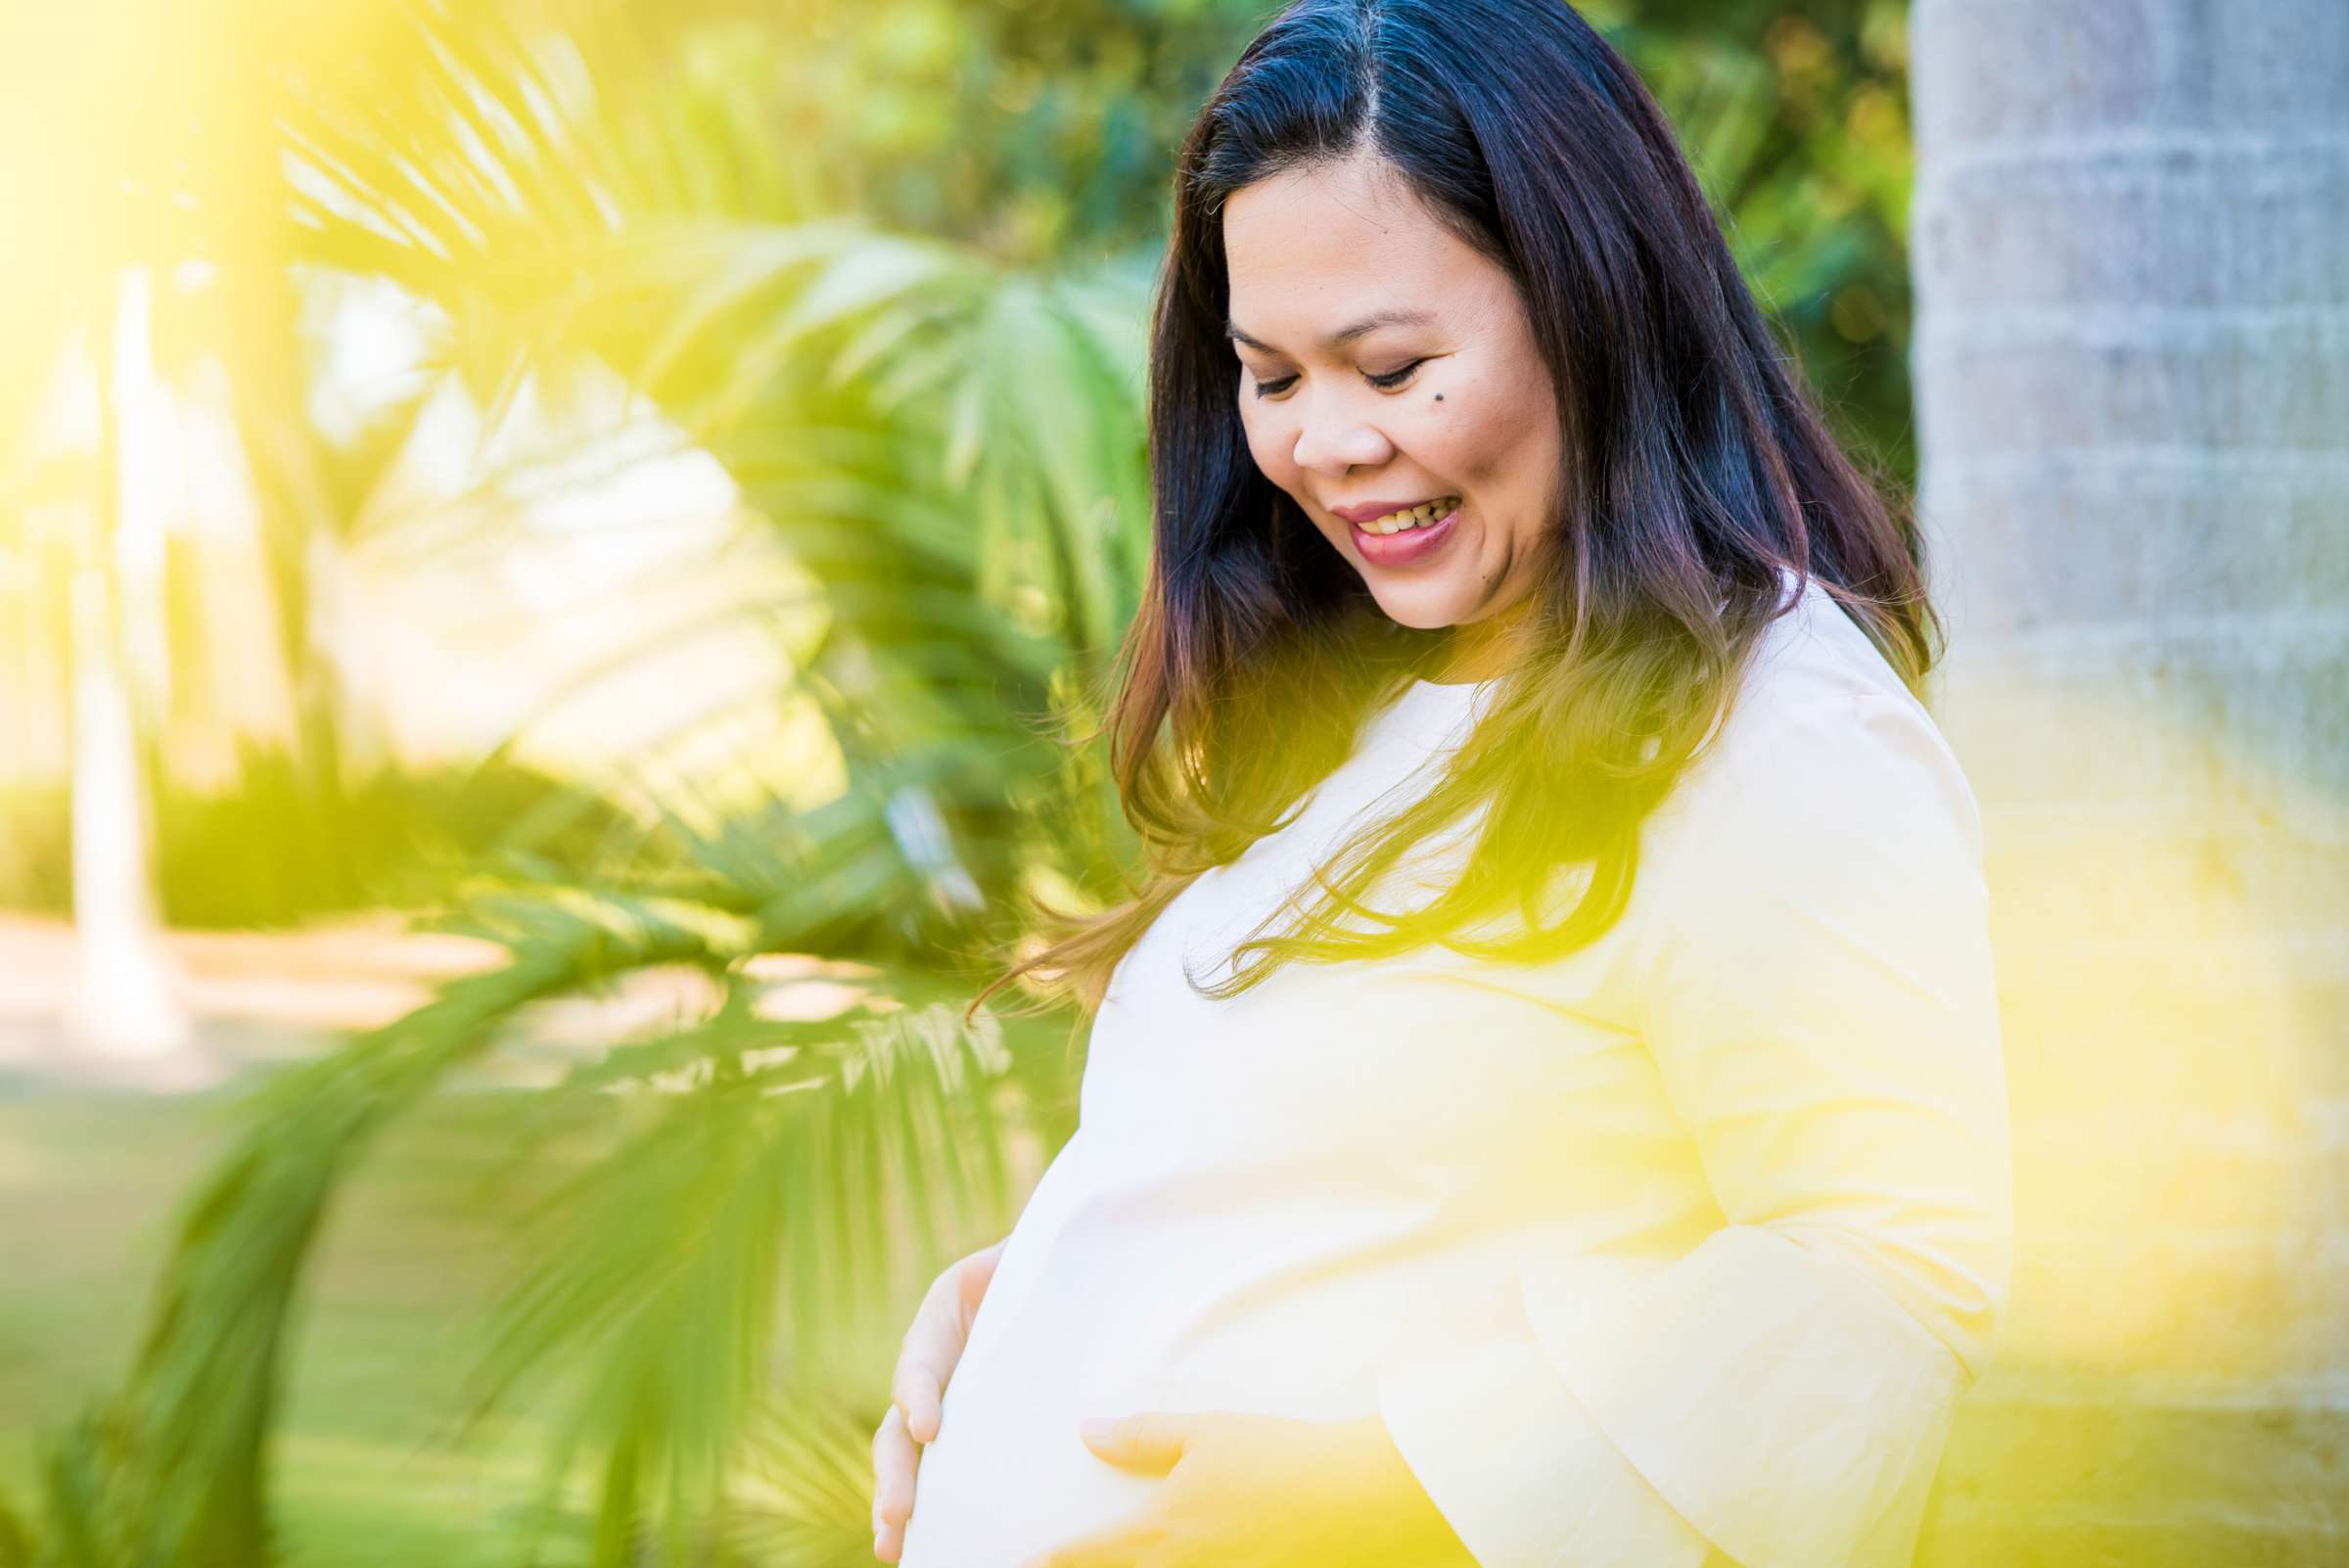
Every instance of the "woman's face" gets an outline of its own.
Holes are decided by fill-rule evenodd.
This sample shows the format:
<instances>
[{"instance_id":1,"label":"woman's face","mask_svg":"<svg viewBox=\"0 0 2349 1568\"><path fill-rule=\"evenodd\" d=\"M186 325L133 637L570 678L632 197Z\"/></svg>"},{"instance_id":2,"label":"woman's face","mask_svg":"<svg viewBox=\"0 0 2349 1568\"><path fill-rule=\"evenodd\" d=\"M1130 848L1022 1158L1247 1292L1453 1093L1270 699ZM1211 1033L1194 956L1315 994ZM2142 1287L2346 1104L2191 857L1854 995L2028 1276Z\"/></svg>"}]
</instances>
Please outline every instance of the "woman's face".
<instances>
[{"instance_id":1,"label":"woman's face","mask_svg":"<svg viewBox=\"0 0 2349 1568\"><path fill-rule=\"evenodd\" d=\"M1381 608L1397 623L1422 629L1466 625L1512 611L1530 590L1540 551L1556 519L1560 443L1555 392L1515 291L1501 268L1444 229L1384 161L1363 155L1262 180L1231 195L1222 211L1238 400L1253 458L1362 576ZM1417 508L1404 518L1373 519L1395 508Z\"/></svg>"}]
</instances>

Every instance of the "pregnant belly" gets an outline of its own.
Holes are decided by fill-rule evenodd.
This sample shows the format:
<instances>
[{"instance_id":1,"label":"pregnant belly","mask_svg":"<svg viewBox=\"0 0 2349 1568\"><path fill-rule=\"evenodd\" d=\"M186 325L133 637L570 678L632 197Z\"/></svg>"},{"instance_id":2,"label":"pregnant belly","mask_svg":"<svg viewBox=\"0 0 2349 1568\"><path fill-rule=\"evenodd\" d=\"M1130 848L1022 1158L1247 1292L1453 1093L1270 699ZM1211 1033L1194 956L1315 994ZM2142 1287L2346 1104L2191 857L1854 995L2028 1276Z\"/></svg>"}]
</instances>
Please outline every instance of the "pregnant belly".
<instances>
[{"instance_id":1,"label":"pregnant belly","mask_svg":"<svg viewBox=\"0 0 2349 1568\"><path fill-rule=\"evenodd\" d=\"M1081 1130L1039 1180L1008 1241L944 1395L939 1437L923 1449L900 1568L1015 1568L1030 1557L1128 1518L1149 1502L1165 1479L1112 1467L1082 1442L1079 1423L1090 1416L1222 1410L1320 1421L1350 1420L1376 1411L1379 1364L1430 1297L1499 1293L1514 1302L1506 1235L1462 1236L1405 1162L1342 1164L1313 1150L1192 1148L1137 1153L1129 1136L1102 1156L1090 1130Z\"/></svg>"},{"instance_id":2,"label":"pregnant belly","mask_svg":"<svg viewBox=\"0 0 2349 1568\"><path fill-rule=\"evenodd\" d=\"M1083 1418L1154 1411L1229 1410L1317 1420L1349 1420L1376 1409L1376 1361L1395 1324L1393 1282L1370 1275L1317 1279L1306 1284L1235 1280L1128 1234L1113 1249L1065 1234L1036 1254L1036 1273L1012 1273L1018 1237L1006 1252L945 1395L939 1437L924 1450L899 1568L1014 1568L1030 1556L1128 1518L1146 1504L1164 1478L1118 1469L1097 1457L1078 1435Z\"/></svg>"},{"instance_id":3,"label":"pregnant belly","mask_svg":"<svg viewBox=\"0 0 2349 1568\"><path fill-rule=\"evenodd\" d=\"M1159 1479L1117 1470L1094 1456L1078 1436L1078 1423L1091 1411L1080 1393L1077 1357L1018 1353L1007 1335L991 1345L975 1339L946 1393L940 1434L923 1452L917 1478L915 1510L906 1532L899 1568L1013 1568L1030 1557L1132 1514L1146 1502Z\"/></svg>"},{"instance_id":4,"label":"pregnant belly","mask_svg":"<svg viewBox=\"0 0 2349 1568\"><path fill-rule=\"evenodd\" d=\"M1096 1456L1078 1434L1086 1416L1161 1411L1229 1410L1329 1420L1356 1417L1377 1407L1369 1355L1351 1355L1343 1335L1281 1333L1268 1320L1221 1332L1185 1349L1156 1336L1113 1347L1107 1337L1041 1313L1001 1323L1003 1332L984 1342L977 1333L946 1393L940 1435L923 1453L900 1568L1012 1568L1030 1556L1123 1520L1144 1507L1164 1478L1116 1468Z\"/></svg>"}]
</instances>

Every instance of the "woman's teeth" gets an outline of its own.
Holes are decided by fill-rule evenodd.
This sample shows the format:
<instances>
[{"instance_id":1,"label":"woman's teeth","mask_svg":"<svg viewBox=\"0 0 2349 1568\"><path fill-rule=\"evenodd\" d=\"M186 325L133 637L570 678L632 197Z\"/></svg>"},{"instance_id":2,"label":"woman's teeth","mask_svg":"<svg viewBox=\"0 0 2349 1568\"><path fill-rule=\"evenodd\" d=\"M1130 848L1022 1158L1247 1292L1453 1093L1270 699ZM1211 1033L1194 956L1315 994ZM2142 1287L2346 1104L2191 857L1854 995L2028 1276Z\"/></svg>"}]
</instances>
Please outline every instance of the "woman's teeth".
<instances>
[{"instance_id":1,"label":"woman's teeth","mask_svg":"<svg viewBox=\"0 0 2349 1568\"><path fill-rule=\"evenodd\" d=\"M1462 503L1459 496L1448 496L1391 513L1359 526L1366 531L1387 534L1426 526L1441 520Z\"/></svg>"}]
</instances>

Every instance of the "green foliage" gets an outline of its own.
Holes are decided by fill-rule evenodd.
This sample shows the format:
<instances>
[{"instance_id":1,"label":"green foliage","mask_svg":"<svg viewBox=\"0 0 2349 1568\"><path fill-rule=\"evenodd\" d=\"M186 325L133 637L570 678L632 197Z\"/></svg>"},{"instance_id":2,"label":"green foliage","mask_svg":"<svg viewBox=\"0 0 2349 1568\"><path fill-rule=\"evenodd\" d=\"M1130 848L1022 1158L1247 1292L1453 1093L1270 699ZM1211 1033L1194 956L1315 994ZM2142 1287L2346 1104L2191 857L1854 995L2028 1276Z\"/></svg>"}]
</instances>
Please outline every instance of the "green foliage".
<instances>
[{"instance_id":1,"label":"green foliage","mask_svg":"<svg viewBox=\"0 0 2349 1568\"><path fill-rule=\"evenodd\" d=\"M177 928L265 928L289 925L323 911L433 906L480 872L530 875L553 866L587 867L614 862L639 826L600 792L496 756L473 766L377 766L334 792L305 788L288 752L246 737L238 745L239 765L228 783L199 792L166 779L155 790L156 872L165 924ZM0 791L0 906L64 914L70 912L71 792L63 785Z\"/></svg>"},{"instance_id":2,"label":"green foliage","mask_svg":"<svg viewBox=\"0 0 2349 1568\"><path fill-rule=\"evenodd\" d=\"M1758 298L1779 323L1843 438L1879 463L1890 481L1911 486L1916 471L1907 367L1911 305L1905 235L1913 162L1906 104L1906 0L1833 0L1798 7L1746 0L1662 0L1658 3L1592 4L1586 11L1629 57L1671 114Z\"/></svg>"},{"instance_id":3,"label":"green foliage","mask_svg":"<svg viewBox=\"0 0 2349 1568\"><path fill-rule=\"evenodd\" d=\"M30 1568L33 1558L34 1544L28 1532L4 1502L0 1502L0 1568Z\"/></svg>"},{"instance_id":4,"label":"green foliage","mask_svg":"<svg viewBox=\"0 0 2349 1568\"><path fill-rule=\"evenodd\" d=\"M519 1239L524 1265L480 1370L478 1415L524 1378L575 1362L593 1368L548 1472L551 1492L577 1447L592 1448L605 1478L596 1561L625 1562L639 1519L659 1519L681 1556L688 1531L714 1507L738 1435L769 1386L770 1335L819 1366L838 1328L912 1282L895 1241L900 1218L934 1248L942 1224L969 1227L973 1204L998 1210L1007 1197L996 1085L1011 1066L998 1025L963 1028L948 985L909 974L870 983L850 1010L816 1022L765 1016L757 1004L790 989L753 980L760 953L799 949L805 900L782 896L748 916L679 901L556 889L480 900L471 918L446 924L506 946L506 966L447 982L426 1007L265 1086L253 1103L248 1134L182 1211L174 1256L126 1388L68 1437L49 1467L57 1548L74 1563L263 1562L270 1554L261 1462L305 1263L340 1177L376 1132L459 1066L498 1047L532 1003L593 992L628 972L683 963L710 974L724 998L709 1016L664 1037L615 1048L566 1079L549 1099L594 1094L614 1105L612 1153L544 1200Z\"/></svg>"}]
</instances>

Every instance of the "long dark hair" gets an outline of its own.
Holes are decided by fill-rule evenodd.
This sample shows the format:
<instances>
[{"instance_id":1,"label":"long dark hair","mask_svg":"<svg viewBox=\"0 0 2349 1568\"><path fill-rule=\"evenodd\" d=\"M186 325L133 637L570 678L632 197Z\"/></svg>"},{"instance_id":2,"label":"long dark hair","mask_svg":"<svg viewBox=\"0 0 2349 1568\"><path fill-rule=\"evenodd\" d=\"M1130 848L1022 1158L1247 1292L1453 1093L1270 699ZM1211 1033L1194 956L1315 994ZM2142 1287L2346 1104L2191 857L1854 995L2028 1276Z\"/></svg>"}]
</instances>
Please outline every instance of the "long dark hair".
<instances>
[{"instance_id":1,"label":"long dark hair","mask_svg":"<svg viewBox=\"0 0 2349 1568\"><path fill-rule=\"evenodd\" d=\"M1347 756L1367 714L1438 650L1445 633L1406 629L1384 617L1354 571L1251 459L1236 403L1221 208L1229 195L1265 177L1367 151L1392 163L1444 224L1508 273L1558 390L1563 505L1527 610L1525 652L1437 784L1399 812L1359 829L1315 874L1321 896L1286 929L1240 942L1231 978L1201 991L1221 997L1260 984L1283 962L1377 957L1435 943L1488 958L1537 963L1587 945L1617 921L1636 874L1638 828L1732 704L1758 637L1817 578L1918 695L1944 633L1925 593L1921 542L1903 502L1839 449L1748 290L1664 115L1620 55L1560 0L1296 0L1252 41L1205 106L1180 152L1172 237L1153 318L1149 419L1156 533L1143 602L1123 648L1109 720L1111 766L1150 862L1130 900L1089 918L1042 910L1057 932L974 999L1024 974L1095 1009L1118 961L1174 897L1205 869L1231 861ZM1391 912L1364 899L1421 840L1482 809L1462 870L1433 901ZM1561 872L1578 896L1554 926L1540 919ZM1502 934L1471 937L1466 929L1515 911Z\"/></svg>"}]
</instances>

